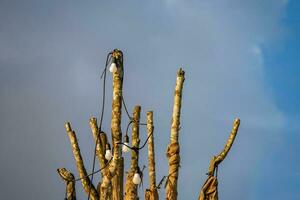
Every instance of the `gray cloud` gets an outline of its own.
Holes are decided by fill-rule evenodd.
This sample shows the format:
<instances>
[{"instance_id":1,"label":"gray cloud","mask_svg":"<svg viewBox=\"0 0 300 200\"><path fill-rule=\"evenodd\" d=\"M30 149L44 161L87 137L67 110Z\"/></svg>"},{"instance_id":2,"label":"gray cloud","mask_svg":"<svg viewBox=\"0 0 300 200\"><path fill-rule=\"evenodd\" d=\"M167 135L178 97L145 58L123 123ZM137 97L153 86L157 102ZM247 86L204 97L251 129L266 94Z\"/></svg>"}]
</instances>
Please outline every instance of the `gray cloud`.
<instances>
[{"instance_id":1,"label":"gray cloud","mask_svg":"<svg viewBox=\"0 0 300 200\"><path fill-rule=\"evenodd\" d=\"M90 116L99 116L101 91L99 76L103 67L107 52L114 48L123 49L125 56L125 73L124 94L130 109L136 104L142 104L142 111L154 110L155 116L158 177L165 175L167 171L167 161L165 157L165 150L168 142L176 69L182 64L186 72L182 117L181 141L182 147L182 165L180 173L179 194L180 199L195 199L204 180L210 157L218 152L223 146L235 117L242 118L242 125L236 143L227 159L220 168L220 198L225 199L253 199L256 193L255 185L259 179L256 174L261 170L262 160L266 157L266 152L276 148L275 143L280 143L282 129L286 119L274 103L272 95L264 79L263 46L271 46L281 39L285 29L280 22L285 10L286 2L281 0L253 1L228 1L158 1L141 3L137 1L108 3L104 1L89 3L69 1L30 1L22 2L4 1L0 3L0 82L1 98L0 107L1 113L0 140L1 180L0 199L56 199L63 198L64 186L56 174L55 169L62 166L76 172L70 146L64 131L63 123L67 120L71 121L77 133L86 165L90 170L93 145L88 123ZM108 99L104 128L109 132L110 102ZM85 197L79 183L77 191L80 199ZM146 163L145 153L141 163Z\"/></svg>"}]
</instances>

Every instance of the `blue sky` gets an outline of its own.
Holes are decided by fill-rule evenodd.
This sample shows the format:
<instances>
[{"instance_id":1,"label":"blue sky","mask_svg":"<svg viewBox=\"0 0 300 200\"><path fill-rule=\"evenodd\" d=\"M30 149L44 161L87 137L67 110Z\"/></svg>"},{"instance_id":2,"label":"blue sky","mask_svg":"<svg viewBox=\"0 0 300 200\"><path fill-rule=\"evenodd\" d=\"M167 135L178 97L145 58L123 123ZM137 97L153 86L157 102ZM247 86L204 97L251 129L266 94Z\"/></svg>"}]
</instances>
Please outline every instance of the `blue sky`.
<instances>
[{"instance_id":1,"label":"blue sky","mask_svg":"<svg viewBox=\"0 0 300 200\"><path fill-rule=\"evenodd\" d=\"M56 174L56 168L65 167L77 174L69 142L64 131L64 121L70 121L77 134L86 167L91 170L93 145L88 123L90 116L99 116L101 93L99 78L108 52L115 48L123 49L125 57L124 95L130 111L137 104L142 105L142 120L147 110L154 110L154 115L158 179L167 173L167 163L165 152L169 140L170 124L176 71L181 65L186 72L182 110L182 126L180 136L182 161L179 182L179 199L196 199L205 177L210 158L221 150L227 138L235 117L241 118L241 127L235 143L230 153L219 169L219 199L249 200L272 199L299 199L300 170L299 145L300 120L299 63L300 3L295 0L226 0L154 1L142 3L136 0L124 1L35 1L2 1L0 3L0 139L0 199L58 199L64 196L64 185ZM110 110L106 109L103 127L108 133L110 129ZM86 198L81 186L77 184L78 199ZM141 152L141 163L147 163L146 152ZM111 79L109 75L107 92L111 92ZM141 130L142 141L145 138L145 130ZM107 94L107 106L112 102ZM164 190L160 190L160 196L164 198ZM123 129L127 124L124 116Z\"/></svg>"},{"instance_id":2,"label":"blue sky","mask_svg":"<svg viewBox=\"0 0 300 200\"><path fill-rule=\"evenodd\" d=\"M300 44L298 37L300 32L299 21L300 20L298 12L300 6L299 2L295 1L290 1L287 7L286 13L283 17L282 22L286 26L287 30L286 36L284 41L282 45L278 50L272 51L272 49L267 49L265 53L266 53L266 63L267 69L266 73L270 73L269 80L270 85L275 89L275 95L277 104L289 115L292 115L299 118L299 97L300 93L295 92L298 88L300 68L298 67L299 61L299 55L298 48Z\"/></svg>"},{"instance_id":3,"label":"blue sky","mask_svg":"<svg viewBox=\"0 0 300 200\"><path fill-rule=\"evenodd\" d=\"M265 174L269 181L269 185L258 185L259 191L257 196L275 199L279 197L290 199L298 199L300 195L299 191L296 190L300 183L300 159L297 155L299 151L300 129L299 123L300 117L300 93L298 87L300 83L300 69L299 65L300 59L299 49L300 43L299 37L300 31L300 25L299 27L300 18L299 13L300 5L300 1L289 1L284 17L282 19L283 24L286 26L287 32L283 42L280 45L279 49L266 48L264 52L265 53L266 73L267 74L266 78L270 87L272 88L275 101L278 106L283 112L287 119L284 130L284 141L273 154L264 168ZM286 194L290 192L290 196ZM270 194L275 194L271 196Z\"/></svg>"}]
</instances>

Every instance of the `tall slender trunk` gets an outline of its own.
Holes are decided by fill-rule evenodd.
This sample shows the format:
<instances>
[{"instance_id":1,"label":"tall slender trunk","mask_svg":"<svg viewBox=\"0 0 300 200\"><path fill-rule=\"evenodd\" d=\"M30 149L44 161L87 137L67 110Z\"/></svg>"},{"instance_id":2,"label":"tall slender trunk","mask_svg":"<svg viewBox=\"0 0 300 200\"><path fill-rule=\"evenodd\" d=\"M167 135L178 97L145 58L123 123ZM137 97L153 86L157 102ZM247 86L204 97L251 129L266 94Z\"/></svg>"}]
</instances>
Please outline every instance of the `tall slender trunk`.
<instances>
[{"instance_id":1,"label":"tall slender trunk","mask_svg":"<svg viewBox=\"0 0 300 200\"><path fill-rule=\"evenodd\" d=\"M156 185L156 179L155 164L155 160L154 141L154 134L153 117L153 113L154 112L150 111L148 112L147 113L147 124L148 142L148 161L149 177L149 181L150 185L149 189L146 190L145 195L145 200L158 200L158 193Z\"/></svg>"},{"instance_id":2,"label":"tall slender trunk","mask_svg":"<svg viewBox=\"0 0 300 200\"><path fill-rule=\"evenodd\" d=\"M132 180L134 175L137 171L138 167L138 158L139 156L138 151L132 150L131 161L131 165L130 170L127 174L126 178L125 193L125 200L138 200L138 185L135 185ZM141 107L139 106L135 106L134 109L133 114L132 133L132 147L135 148L139 148L140 141L139 136L139 129L140 117Z\"/></svg>"},{"instance_id":3,"label":"tall slender trunk","mask_svg":"<svg viewBox=\"0 0 300 200\"><path fill-rule=\"evenodd\" d=\"M115 175L112 179L112 188L113 186L112 194L113 200L123 200L123 183L124 163L124 159L122 156L122 152L119 144L122 140L121 123L122 97L123 75L123 61L122 52L119 50L114 50L112 56L115 60L117 69L113 74L113 90L112 111L111 128L113 147L113 163L115 171Z\"/></svg>"},{"instance_id":4,"label":"tall slender trunk","mask_svg":"<svg viewBox=\"0 0 300 200\"><path fill-rule=\"evenodd\" d=\"M177 190L177 185L179 172L180 158L180 154L179 156L180 151L179 140L178 141L179 136L180 122L180 115L181 107L182 95L183 83L185 78L184 76L185 74L181 67L177 73L176 85L174 95L174 102L172 118L171 130L170 143L168 146L167 151L167 155L169 162L169 170L166 187L166 200L177 200L178 191Z\"/></svg>"}]
</instances>

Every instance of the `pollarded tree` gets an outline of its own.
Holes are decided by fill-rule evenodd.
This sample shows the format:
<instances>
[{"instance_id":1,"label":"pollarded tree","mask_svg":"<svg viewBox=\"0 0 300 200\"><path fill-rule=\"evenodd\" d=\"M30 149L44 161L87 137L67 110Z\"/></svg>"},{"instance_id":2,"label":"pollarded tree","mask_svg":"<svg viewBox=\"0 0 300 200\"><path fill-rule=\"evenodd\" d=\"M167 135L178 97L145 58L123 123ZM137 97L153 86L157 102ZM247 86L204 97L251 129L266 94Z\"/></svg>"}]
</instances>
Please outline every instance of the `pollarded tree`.
<instances>
[{"instance_id":1,"label":"pollarded tree","mask_svg":"<svg viewBox=\"0 0 300 200\"><path fill-rule=\"evenodd\" d=\"M162 179L157 186L156 177L154 143L154 134L153 111L147 111L146 124L140 122L141 105L134 106L132 117L129 113L123 98L123 75L124 77L123 55L122 51L116 49L108 54L106 62L106 66L103 73L103 93L101 117L98 124L96 118L92 117L89 122L95 145L93 168L92 172L88 174L84 165L76 135L69 122L65 124L66 131L70 141L77 168L79 177L75 179L74 174L64 168L58 169L58 173L65 183L66 187L65 200L76 200L75 183L80 180L89 200L139 200L138 187L142 180L142 171L139 167L139 151L148 145L148 163L149 185L145 192L145 200L159 200L158 191L164 179ZM174 95L173 110L171 125L170 143L168 145L166 154L168 159L169 169L165 184L166 192L166 200L177 200L178 193L177 189L180 161L180 146L179 141L180 119L182 97L183 85L185 78L185 72L180 68L177 73ZM202 187L199 196L199 200L218 200L216 168L224 160L232 145L238 130L240 121L236 118L234 126L224 150L217 156L213 157L210 164L207 180ZM110 64L109 70L112 74L113 84L112 114L111 123L111 145L109 142L107 135L102 129L102 121L104 112L105 90L106 71L109 64ZM127 126L123 141L121 126L122 105L123 106L130 120ZM130 170L124 175L124 158L121 153L131 151ZM147 140L142 144L139 136L139 128L142 124L147 126ZM93 180L93 175L100 172L102 178L98 185L94 187ZM129 144L129 139L128 132L130 125L132 126L131 137L131 144ZM99 170L94 170L96 157L99 162ZM125 179L125 188L124 185L124 177Z\"/></svg>"}]
</instances>

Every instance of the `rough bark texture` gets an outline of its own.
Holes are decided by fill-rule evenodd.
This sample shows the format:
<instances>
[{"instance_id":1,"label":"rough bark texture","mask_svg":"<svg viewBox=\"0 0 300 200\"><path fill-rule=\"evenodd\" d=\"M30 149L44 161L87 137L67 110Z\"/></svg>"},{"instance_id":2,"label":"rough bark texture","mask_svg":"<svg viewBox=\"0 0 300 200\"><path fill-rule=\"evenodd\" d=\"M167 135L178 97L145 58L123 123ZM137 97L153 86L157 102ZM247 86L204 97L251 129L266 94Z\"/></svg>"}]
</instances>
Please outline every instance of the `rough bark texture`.
<instances>
[{"instance_id":1,"label":"rough bark texture","mask_svg":"<svg viewBox=\"0 0 300 200\"><path fill-rule=\"evenodd\" d=\"M69 137L70 142L71 142L73 154L75 159L78 172L81 179L82 185L86 193L89 194L89 190L90 192L90 194L91 200L98 200L98 193L94 186L91 183L85 168L84 165L80 151L80 150L76 136L74 131L72 131L70 123L66 123L65 126L67 133ZM90 190L90 185L91 185L91 189Z\"/></svg>"},{"instance_id":2,"label":"rough bark texture","mask_svg":"<svg viewBox=\"0 0 300 200\"><path fill-rule=\"evenodd\" d=\"M169 170L167 182L166 187L166 199L169 200L177 200L177 194L178 196L177 187L178 176L179 172L180 158L179 154L180 150L178 138L179 137L180 121L180 114L182 95L183 83L185 78L184 75L184 71L180 68L177 74L176 84L174 96L174 102L172 118L171 132L170 143L167 149L167 156L169 160Z\"/></svg>"},{"instance_id":3,"label":"rough bark texture","mask_svg":"<svg viewBox=\"0 0 300 200\"><path fill-rule=\"evenodd\" d=\"M224 148L220 153L219 155L215 156L211 159L209 167L207 180L206 180L201 189L198 200L218 200L218 182L217 178L215 174L216 169L221 162L225 159L228 153L232 146L237 134L240 123L240 119L235 119L234 121L232 130L226 144Z\"/></svg>"},{"instance_id":4,"label":"rough bark texture","mask_svg":"<svg viewBox=\"0 0 300 200\"><path fill-rule=\"evenodd\" d=\"M101 133L100 136L102 147L103 148L102 151L103 155L105 155L107 143L109 143L107 141L107 137L106 133Z\"/></svg>"},{"instance_id":5,"label":"rough bark texture","mask_svg":"<svg viewBox=\"0 0 300 200\"><path fill-rule=\"evenodd\" d=\"M99 161L100 168L103 168L106 164L107 161L106 161L104 152L105 146L103 146L101 139L100 134L106 134L104 133L99 133L99 131L97 123L97 119L95 118L91 118L89 122L90 126L93 136L94 140L97 145L96 146L96 155Z\"/></svg>"},{"instance_id":6,"label":"rough bark texture","mask_svg":"<svg viewBox=\"0 0 300 200\"><path fill-rule=\"evenodd\" d=\"M208 173L209 175L213 175L216 167L224 160L232 146L234 141L237 134L240 123L240 119L235 119L234 121L232 130L226 144L224 148L220 153L219 155L215 156L213 156L212 160L211 160Z\"/></svg>"},{"instance_id":7,"label":"rough bark texture","mask_svg":"<svg viewBox=\"0 0 300 200\"><path fill-rule=\"evenodd\" d=\"M124 164L124 160L122 156L122 152L119 143L122 141L121 122L122 96L123 74L123 61L122 52L118 50L114 50L112 56L115 60L117 67L117 71L113 73L113 91L112 110L111 131L112 135L113 147L113 155L114 157L113 162L116 174L113 178L112 182L113 188L113 200L123 200L123 184Z\"/></svg>"},{"instance_id":8,"label":"rough bark texture","mask_svg":"<svg viewBox=\"0 0 300 200\"><path fill-rule=\"evenodd\" d=\"M216 177L214 176L208 176L208 177L201 189L200 194L198 200L218 200L218 191L217 186L218 188L218 182Z\"/></svg>"},{"instance_id":9,"label":"rough bark texture","mask_svg":"<svg viewBox=\"0 0 300 200\"><path fill-rule=\"evenodd\" d=\"M145 194L145 200L158 200L159 198L157 189L153 190L149 189L146 189Z\"/></svg>"},{"instance_id":10,"label":"rough bark texture","mask_svg":"<svg viewBox=\"0 0 300 200\"><path fill-rule=\"evenodd\" d=\"M66 184L66 200L76 200L75 182L75 179L73 174L65 169L66 168L61 168L57 170L57 171L61 178L63 179Z\"/></svg>"},{"instance_id":11,"label":"rough bark texture","mask_svg":"<svg viewBox=\"0 0 300 200\"><path fill-rule=\"evenodd\" d=\"M131 165L130 170L127 174L126 176L125 195L125 200L138 200L138 186L133 183L132 180L135 172L136 173L137 172L138 164L138 151L132 150L131 159ZM140 117L141 107L139 106L135 106L134 109L133 114L132 133L132 147L135 148L139 148L140 141L139 136L139 129Z\"/></svg>"},{"instance_id":12,"label":"rough bark texture","mask_svg":"<svg viewBox=\"0 0 300 200\"><path fill-rule=\"evenodd\" d=\"M108 162L105 158L105 153L107 141L107 138L105 133L99 133L99 131L96 118L91 118L89 123L92 131L94 140L97 144L96 149L96 154L99 161L100 166L101 170L102 179L98 186L98 191L100 198L100 200L111 200L112 198L112 185L111 181L112 175L110 171L109 172L109 167L105 167L108 163L106 162Z\"/></svg>"},{"instance_id":13,"label":"rough bark texture","mask_svg":"<svg viewBox=\"0 0 300 200\"><path fill-rule=\"evenodd\" d=\"M147 131L149 139L148 140L148 159L149 179L149 185L150 185L149 189L146 190L145 195L145 199L148 200L158 200L158 193L156 185L156 181L155 162L154 141L154 137L153 132L154 132L153 119L153 113L154 112L151 111L147 112Z\"/></svg>"},{"instance_id":14,"label":"rough bark texture","mask_svg":"<svg viewBox=\"0 0 300 200\"><path fill-rule=\"evenodd\" d=\"M106 169L108 170L104 170L103 175L100 186L100 200L111 200L112 198L112 180L111 182L112 177L110 172L108 168Z\"/></svg>"}]
</instances>

